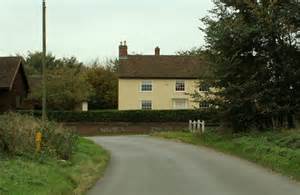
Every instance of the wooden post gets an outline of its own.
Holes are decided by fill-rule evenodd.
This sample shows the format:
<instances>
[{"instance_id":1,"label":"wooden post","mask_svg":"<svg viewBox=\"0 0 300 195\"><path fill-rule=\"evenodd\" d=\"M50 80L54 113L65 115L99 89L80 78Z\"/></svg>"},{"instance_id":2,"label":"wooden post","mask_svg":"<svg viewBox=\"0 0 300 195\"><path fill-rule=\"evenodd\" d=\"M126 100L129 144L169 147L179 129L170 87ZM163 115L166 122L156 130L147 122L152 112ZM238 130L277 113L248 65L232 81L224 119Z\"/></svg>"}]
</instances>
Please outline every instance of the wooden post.
<instances>
[{"instance_id":1,"label":"wooden post","mask_svg":"<svg viewBox=\"0 0 300 195\"><path fill-rule=\"evenodd\" d=\"M189 120L189 131L192 132L193 132L192 127L192 120Z\"/></svg>"},{"instance_id":2,"label":"wooden post","mask_svg":"<svg viewBox=\"0 0 300 195\"><path fill-rule=\"evenodd\" d=\"M47 93L46 88L46 52L46 4L45 0L43 0L43 13L42 26L43 44L42 61L42 120L44 124L42 125L45 125L45 121L47 120L46 107L46 101L47 103L46 96Z\"/></svg>"}]
</instances>

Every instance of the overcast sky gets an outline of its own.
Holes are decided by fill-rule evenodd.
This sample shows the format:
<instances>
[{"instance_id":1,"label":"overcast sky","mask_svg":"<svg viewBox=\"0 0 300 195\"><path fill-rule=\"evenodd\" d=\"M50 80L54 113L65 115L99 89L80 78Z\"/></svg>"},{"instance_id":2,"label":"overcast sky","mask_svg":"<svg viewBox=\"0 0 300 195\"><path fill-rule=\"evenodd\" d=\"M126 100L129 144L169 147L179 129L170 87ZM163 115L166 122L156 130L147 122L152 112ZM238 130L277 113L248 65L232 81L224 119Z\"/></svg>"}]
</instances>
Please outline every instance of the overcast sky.
<instances>
[{"instance_id":1,"label":"overcast sky","mask_svg":"<svg viewBox=\"0 0 300 195\"><path fill-rule=\"evenodd\" d=\"M161 47L161 54L172 54L179 50L185 50L197 46L203 45L203 35L198 28L200 24L199 18L208 14L208 10L212 8L212 4L211 0L47 0L48 34L48 50L57 56L61 57L76 56L81 60L86 62L98 58L102 60L106 58L117 57L118 53L118 46L121 40L127 40L129 48L129 53L152 54L156 46ZM26 54L30 51L36 51L41 50L41 4L42 0L0 0L0 56L8 55L12 55L16 53Z\"/></svg>"}]
</instances>

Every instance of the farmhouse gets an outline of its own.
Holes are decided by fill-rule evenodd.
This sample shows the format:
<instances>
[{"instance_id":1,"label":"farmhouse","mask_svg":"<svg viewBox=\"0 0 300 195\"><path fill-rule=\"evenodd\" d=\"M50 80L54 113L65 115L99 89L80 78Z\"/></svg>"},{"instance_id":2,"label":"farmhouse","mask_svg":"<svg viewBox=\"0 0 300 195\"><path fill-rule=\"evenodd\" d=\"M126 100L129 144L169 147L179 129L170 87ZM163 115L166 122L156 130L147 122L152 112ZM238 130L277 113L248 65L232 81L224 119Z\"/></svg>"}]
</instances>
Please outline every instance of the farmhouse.
<instances>
[{"instance_id":1,"label":"farmhouse","mask_svg":"<svg viewBox=\"0 0 300 195\"><path fill-rule=\"evenodd\" d=\"M22 62L21 58L15 57L0 57L0 112L11 111L9 110L14 110L21 107L23 103L24 99L27 95L29 91L29 87L28 83L22 63Z\"/></svg>"},{"instance_id":2,"label":"farmhouse","mask_svg":"<svg viewBox=\"0 0 300 195\"><path fill-rule=\"evenodd\" d=\"M160 55L160 47L155 48L155 52L154 55L128 55L128 47L125 42L120 44L119 49L119 58L120 62L119 75L119 110L160 110L183 109L191 109L208 106L205 102L199 103L195 102L191 96L196 91L208 92L208 87L199 85L199 79L204 78L208 71L208 66L201 57L195 56L164 55Z\"/></svg>"}]
</instances>

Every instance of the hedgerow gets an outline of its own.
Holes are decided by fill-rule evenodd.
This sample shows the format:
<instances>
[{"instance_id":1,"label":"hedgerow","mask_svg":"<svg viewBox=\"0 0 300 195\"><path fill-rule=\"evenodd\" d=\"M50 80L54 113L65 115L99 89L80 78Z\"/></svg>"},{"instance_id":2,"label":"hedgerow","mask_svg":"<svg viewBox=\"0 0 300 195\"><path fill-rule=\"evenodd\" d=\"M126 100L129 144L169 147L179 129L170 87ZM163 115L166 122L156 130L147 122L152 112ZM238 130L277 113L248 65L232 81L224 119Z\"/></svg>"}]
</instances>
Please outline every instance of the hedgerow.
<instances>
[{"instance_id":1,"label":"hedgerow","mask_svg":"<svg viewBox=\"0 0 300 195\"><path fill-rule=\"evenodd\" d=\"M189 120L205 120L209 123L218 123L218 115L216 111L210 110L202 110L204 111L196 110L153 110L149 111L137 110L126 111L110 110L104 110L102 111L76 112L70 111L52 111L48 112L48 116L49 120L53 120L59 122L186 122ZM33 116L40 117L42 112L38 111L19 111L19 113L24 114L28 114Z\"/></svg>"}]
</instances>

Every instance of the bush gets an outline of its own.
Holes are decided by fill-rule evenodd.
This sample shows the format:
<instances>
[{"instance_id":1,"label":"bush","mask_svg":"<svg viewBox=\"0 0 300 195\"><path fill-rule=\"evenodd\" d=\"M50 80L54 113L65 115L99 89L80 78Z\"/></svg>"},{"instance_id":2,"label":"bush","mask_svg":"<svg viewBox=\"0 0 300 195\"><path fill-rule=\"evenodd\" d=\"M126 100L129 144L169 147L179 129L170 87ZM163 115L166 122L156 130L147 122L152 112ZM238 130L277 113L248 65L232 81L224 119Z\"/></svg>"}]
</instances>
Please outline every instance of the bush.
<instances>
[{"instance_id":1,"label":"bush","mask_svg":"<svg viewBox=\"0 0 300 195\"><path fill-rule=\"evenodd\" d=\"M58 111L54 111L48 112L48 118L55 121L60 122L186 122L189 120L205 120L209 123L213 124L218 123L217 111L207 110L208 111L191 110L153 110L149 111L135 110L129 111L107 110L101 111L80 112ZM28 114L39 117L41 116L41 111L19 111L23 114Z\"/></svg>"},{"instance_id":2,"label":"bush","mask_svg":"<svg viewBox=\"0 0 300 195\"><path fill-rule=\"evenodd\" d=\"M77 140L77 136L71 131L62 127L55 123L51 122L46 123L45 128L46 129L42 129L42 122L39 120L30 116L23 115L11 113L6 113L8 114L0 115L0 153L4 153L13 156L26 156L30 157L34 156L36 148L35 143L35 136L38 131L41 131L42 133L41 154L65 160L69 159L73 152L75 148Z\"/></svg>"}]
</instances>

